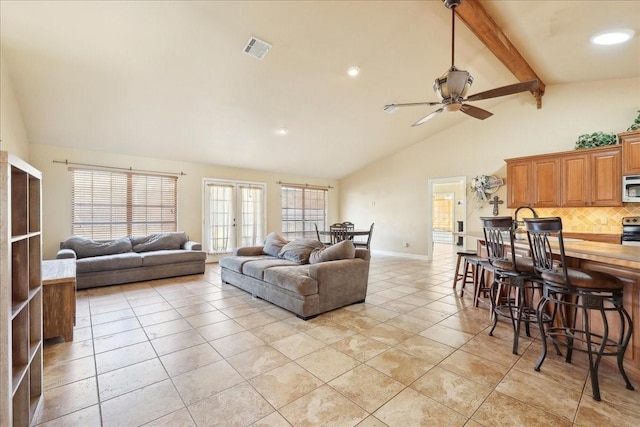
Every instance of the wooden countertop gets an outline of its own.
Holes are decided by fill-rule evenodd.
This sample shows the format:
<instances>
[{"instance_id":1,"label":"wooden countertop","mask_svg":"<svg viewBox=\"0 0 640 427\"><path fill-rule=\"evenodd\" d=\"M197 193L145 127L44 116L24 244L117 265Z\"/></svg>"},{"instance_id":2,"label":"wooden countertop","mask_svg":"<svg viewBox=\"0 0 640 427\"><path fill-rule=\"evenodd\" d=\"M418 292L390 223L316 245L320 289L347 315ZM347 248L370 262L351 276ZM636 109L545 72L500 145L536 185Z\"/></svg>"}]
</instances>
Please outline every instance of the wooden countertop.
<instances>
[{"instance_id":1,"label":"wooden countertop","mask_svg":"<svg viewBox=\"0 0 640 427\"><path fill-rule=\"evenodd\" d=\"M564 241L565 250L565 256L587 260L636 270L640 272L640 246L624 246L620 244L616 244L587 241ZM484 242L484 234L481 232L458 232L453 235L468 237L472 237ZM517 248L528 249L528 240L516 240L515 244Z\"/></svg>"}]
</instances>

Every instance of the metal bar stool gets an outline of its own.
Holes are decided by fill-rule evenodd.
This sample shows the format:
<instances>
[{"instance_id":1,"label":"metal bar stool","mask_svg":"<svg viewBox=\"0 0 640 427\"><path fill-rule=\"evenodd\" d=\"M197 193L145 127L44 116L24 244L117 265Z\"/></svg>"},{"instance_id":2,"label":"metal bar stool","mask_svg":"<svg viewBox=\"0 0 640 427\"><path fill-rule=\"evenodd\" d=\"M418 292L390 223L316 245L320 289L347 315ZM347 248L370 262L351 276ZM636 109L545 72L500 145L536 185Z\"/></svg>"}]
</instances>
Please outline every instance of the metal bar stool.
<instances>
[{"instance_id":1,"label":"metal bar stool","mask_svg":"<svg viewBox=\"0 0 640 427\"><path fill-rule=\"evenodd\" d=\"M513 346L512 350L513 354L518 354L519 337L522 323L524 323L526 335L530 337L530 323L550 322L550 316L540 316L532 301L536 291L541 293L542 286L535 272L532 258L516 256L514 242L514 223L512 217L482 217L486 247L489 261L494 270L494 279L490 289L491 300L494 323L489 333L492 337L499 318L506 318L511 321L514 332Z\"/></svg>"},{"instance_id":2,"label":"metal bar stool","mask_svg":"<svg viewBox=\"0 0 640 427\"><path fill-rule=\"evenodd\" d=\"M594 400L600 401L600 394L598 378L598 369L603 356L616 356L618 368L629 390L634 389L624 370L623 359L632 334L633 325L629 315L623 306L623 284L617 277L608 274L591 270L567 267L562 232L562 223L559 217L546 218L524 219L535 268L540 274L544 282L543 297L539 305L541 313L549 303L553 303L552 321L546 328L541 324L543 351L534 368L538 372L546 357L548 339L554 344L557 354L561 356L560 347L566 348L565 362L570 363L573 351L584 352L588 354L591 381ZM615 337L610 336L609 320L606 312L616 312L619 317L619 336ZM601 334L592 330L592 321L597 319L598 313L603 326ZM557 236L558 244L552 246L549 236ZM582 316L582 324L577 323L579 312ZM569 322L566 312L573 313ZM559 257L560 266L556 265Z\"/></svg>"}]
</instances>

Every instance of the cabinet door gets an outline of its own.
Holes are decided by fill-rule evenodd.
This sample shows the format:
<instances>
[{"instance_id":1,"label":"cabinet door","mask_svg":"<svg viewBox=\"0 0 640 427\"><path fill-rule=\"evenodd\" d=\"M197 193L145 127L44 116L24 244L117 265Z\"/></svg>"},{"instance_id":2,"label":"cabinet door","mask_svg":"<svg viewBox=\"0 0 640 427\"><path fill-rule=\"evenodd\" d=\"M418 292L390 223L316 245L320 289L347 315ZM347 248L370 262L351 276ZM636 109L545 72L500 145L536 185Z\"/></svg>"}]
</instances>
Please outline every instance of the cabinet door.
<instances>
[{"instance_id":1,"label":"cabinet door","mask_svg":"<svg viewBox=\"0 0 640 427\"><path fill-rule=\"evenodd\" d=\"M560 180L559 157L543 157L545 158L535 159L532 164L533 174L533 197L532 204L536 207L555 207L559 206L560 200Z\"/></svg>"},{"instance_id":2,"label":"cabinet door","mask_svg":"<svg viewBox=\"0 0 640 427\"><path fill-rule=\"evenodd\" d=\"M528 205L532 203L530 182L532 178L532 160L528 160L524 161L507 161L507 208L515 208L524 205Z\"/></svg>"},{"instance_id":3,"label":"cabinet door","mask_svg":"<svg viewBox=\"0 0 640 427\"><path fill-rule=\"evenodd\" d=\"M561 200L561 206L588 206L590 202L590 191L591 185L589 173L589 154L574 154L576 155L564 156L561 159L561 171L562 177Z\"/></svg>"},{"instance_id":4,"label":"cabinet door","mask_svg":"<svg viewBox=\"0 0 640 427\"><path fill-rule=\"evenodd\" d=\"M602 151L590 154L591 168L591 187L590 206L622 206L621 163L621 152L619 147L610 150Z\"/></svg>"},{"instance_id":5,"label":"cabinet door","mask_svg":"<svg viewBox=\"0 0 640 427\"><path fill-rule=\"evenodd\" d=\"M637 131L619 135L622 142L622 153L623 160L622 175L635 175L640 174L640 131Z\"/></svg>"}]
</instances>

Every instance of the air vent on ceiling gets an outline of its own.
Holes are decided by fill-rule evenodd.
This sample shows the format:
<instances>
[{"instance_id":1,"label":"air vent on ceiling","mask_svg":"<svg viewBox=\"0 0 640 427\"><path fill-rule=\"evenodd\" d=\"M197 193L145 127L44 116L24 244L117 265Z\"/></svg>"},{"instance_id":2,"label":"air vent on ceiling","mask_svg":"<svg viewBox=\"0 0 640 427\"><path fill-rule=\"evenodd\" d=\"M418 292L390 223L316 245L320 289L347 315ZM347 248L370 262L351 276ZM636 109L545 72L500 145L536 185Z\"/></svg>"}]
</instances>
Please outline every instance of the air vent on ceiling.
<instances>
[{"instance_id":1,"label":"air vent on ceiling","mask_svg":"<svg viewBox=\"0 0 640 427\"><path fill-rule=\"evenodd\" d=\"M260 60L264 58L272 46L270 44L258 39L254 37L251 37L243 51L243 52Z\"/></svg>"}]
</instances>

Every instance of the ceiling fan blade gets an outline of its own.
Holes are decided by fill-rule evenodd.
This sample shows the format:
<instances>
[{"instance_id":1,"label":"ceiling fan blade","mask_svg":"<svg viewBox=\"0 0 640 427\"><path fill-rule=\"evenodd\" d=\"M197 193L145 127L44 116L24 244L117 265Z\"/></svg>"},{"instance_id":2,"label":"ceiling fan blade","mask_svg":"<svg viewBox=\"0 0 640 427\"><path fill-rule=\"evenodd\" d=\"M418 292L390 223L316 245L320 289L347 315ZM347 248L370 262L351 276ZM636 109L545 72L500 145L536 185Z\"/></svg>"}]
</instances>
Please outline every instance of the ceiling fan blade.
<instances>
[{"instance_id":1,"label":"ceiling fan blade","mask_svg":"<svg viewBox=\"0 0 640 427\"><path fill-rule=\"evenodd\" d=\"M408 106L433 106L441 104L441 102L417 102L413 103L404 103L396 104L398 103L388 104L383 107L385 111L391 110L395 110L396 108Z\"/></svg>"},{"instance_id":2,"label":"ceiling fan blade","mask_svg":"<svg viewBox=\"0 0 640 427\"><path fill-rule=\"evenodd\" d=\"M441 109L436 110L419 120L411 126L418 126L422 124L427 121L436 116L444 111L444 108L439 108Z\"/></svg>"},{"instance_id":3,"label":"ceiling fan blade","mask_svg":"<svg viewBox=\"0 0 640 427\"><path fill-rule=\"evenodd\" d=\"M489 90L472 95L463 100L466 101L474 101L509 95L521 92L528 91L532 91L538 88L538 80L536 79L526 81Z\"/></svg>"},{"instance_id":4,"label":"ceiling fan blade","mask_svg":"<svg viewBox=\"0 0 640 427\"><path fill-rule=\"evenodd\" d=\"M477 119L483 120L493 115L492 113L483 109L467 104L461 104L460 111Z\"/></svg>"}]
</instances>

